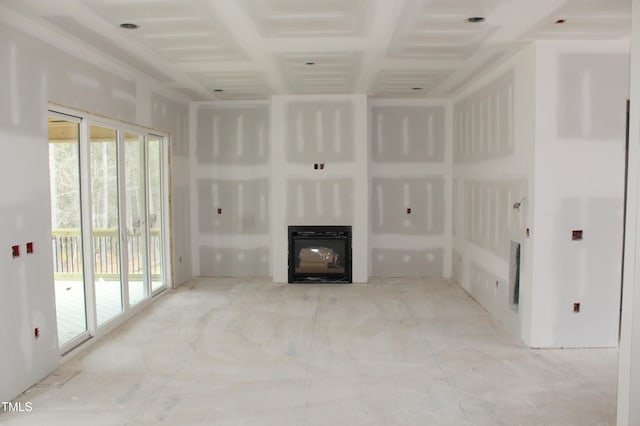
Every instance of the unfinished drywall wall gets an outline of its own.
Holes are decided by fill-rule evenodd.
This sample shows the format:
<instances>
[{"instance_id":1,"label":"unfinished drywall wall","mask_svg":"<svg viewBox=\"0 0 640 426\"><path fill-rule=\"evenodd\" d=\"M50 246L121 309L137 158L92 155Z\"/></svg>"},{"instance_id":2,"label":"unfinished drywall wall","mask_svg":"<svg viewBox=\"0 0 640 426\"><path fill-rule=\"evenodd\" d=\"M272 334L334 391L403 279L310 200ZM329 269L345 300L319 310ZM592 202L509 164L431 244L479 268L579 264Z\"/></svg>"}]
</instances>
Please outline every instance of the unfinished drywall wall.
<instances>
[{"instance_id":1,"label":"unfinished drywall wall","mask_svg":"<svg viewBox=\"0 0 640 426\"><path fill-rule=\"evenodd\" d=\"M55 34L49 34L44 29L38 33L47 43L26 34L13 23L9 11L0 10L0 89L4 95L0 99L0 145L4 154L0 171L0 190L2 194L0 209L0 250L9 254L11 246L20 245L24 254L26 242L33 242L34 252L14 259L10 255L0 257L0 270L3 277L0 293L0 338L2 345L0 357L0 401L9 401L55 369L59 361L52 266L47 121L48 101L147 126L163 120L152 108L152 94L160 90L154 82L126 69L106 64L109 58L96 57L79 59L61 49ZM184 143L186 127L181 130L170 123L160 128L171 132L175 143ZM186 169L176 169L173 174L174 182L188 186L188 179L183 174ZM188 111L186 105L174 100L170 107L184 117ZM174 221L181 223L191 220L180 208L174 211ZM189 236L187 232L178 250L190 247ZM182 280L190 278L190 269L175 278ZM39 339L34 337L35 327L39 328ZM190 256L187 249L181 256Z\"/></svg>"},{"instance_id":2,"label":"unfinished drywall wall","mask_svg":"<svg viewBox=\"0 0 640 426\"><path fill-rule=\"evenodd\" d=\"M444 101L377 100L370 104L370 173L369 190L371 274L375 276L426 277L441 277L450 275L450 231L451 227L450 192L451 177L449 131L450 105Z\"/></svg>"},{"instance_id":3,"label":"unfinished drywall wall","mask_svg":"<svg viewBox=\"0 0 640 426\"><path fill-rule=\"evenodd\" d=\"M287 222L291 225L307 225L311 224L340 226L346 224L352 224L354 220L354 212L353 199L354 187L353 180L349 177L330 177L319 179L297 176L292 176L287 179Z\"/></svg>"},{"instance_id":4,"label":"unfinished drywall wall","mask_svg":"<svg viewBox=\"0 0 640 426\"><path fill-rule=\"evenodd\" d=\"M444 275L443 267L444 263L444 251L442 248L417 250L403 249L382 249L374 248L371 250L372 258L372 275L378 277L434 277L439 278Z\"/></svg>"},{"instance_id":5,"label":"unfinished drywall wall","mask_svg":"<svg viewBox=\"0 0 640 426\"><path fill-rule=\"evenodd\" d=\"M197 183L197 191L199 204L198 217L198 231L202 234L218 234L222 235L249 234L267 234L269 229L268 200L268 178L247 180L199 179Z\"/></svg>"},{"instance_id":6,"label":"unfinished drywall wall","mask_svg":"<svg viewBox=\"0 0 640 426\"><path fill-rule=\"evenodd\" d=\"M617 336L622 216L624 118L627 86L627 45L623 42L582 43L578 42L540 42L525 48L508 61L476 80L458 96L454 104L455 163L454 176L456 183L454 253L461 266L455 273L463 286L493 315L531 346L548 347L616 346ZM514 295L512 246L520 244L520 268L519 295ZM501 114L504 95L512 106L512 113ZM511 129L511 143L501 139L507 129ZM574 231L581 231L583 238L574 238ZM575 313L575 303L581 306Z\"/></svg>"},{"instance_id":7,"label":"unfinished drywall wall","mask_svg":"<svg viewBox=\"0 0 640 426\"><path fill-rule=\"evenodd\" d=\"M351 103L348 99L323 99L312 103L304 101L295 101L287 103L286 118L287 125L286 134L286 158L288 162L300 164L308 164L318 162L335 164L353 162L355 157L354 134L353 122L354 118L354 113Z\"/></svg>"},{"instance_id":8,"label":"unfinished drywall wall","mask_svg":"<svg viewBox=\"0 0 640 426\"><path fill-rule=\"evenodd\" d=\"M475 297L478 302L489 311L497 311L503 309L503 305L509 305L508 292L501 291L501 285L503 289L506 283L503 277L495 274L488 269L474 262L471 262L469 271L470 273L470 285L471 293L477 295Z\"/></svg>"},{"instance_id":9,"label":"unfinished drywall wall","mask_svg":"<svg viewBox=\"0 0 640 426\"><path fill-rule=\"evenodd\" d=\"M531 341L534 346L551 347L616 346L618 339L622 234L625 121L626 100L628 95L628 46L626 42L538 42L536 46L536 72L535 229L534 261L535 265ZM574 240L573 231L582 231L582 239ZM574 313L574 303L580 303L580 312Z\"/></svg>"},{"instance_id":10,"label":"unfinished drywall wall","mask_svg":"<svg viewBox=\"0 0 640 426\"><path fill-rule=\"evenodd\" d=\"M525 180L478 181L469 179L465 183L464 205L464 219L465 239L490 252L504 260L508 260L510 255L510 241L518 238L521 231L525 227L524 216L519 208L514 208L514 204L526 202L527 196L527 186Z\"/></svg>"},{"instance_id":11,"label":"unfinished drywall wall","mask_svg":"<svg viewBox=\"0 0 640 426\"><path fill-rule=\"evenodd\" d=\"M191 235L190 228L191 213L189 151L189 109L185 105L160 94L152 90L150 94L151 110L142 105L138 107L140 115L148 115L151 128L164 131L169 134L171 175L171 206L172 217L171 225L172 233L171 238L173 253L173 264L174 286L181 285L192 278L191 261Z\"/></svg>"},{"instance_id":12,"label":"unfinished drywall wall","mask_svg":"<svg viewBox=\"0 0 640 426\"><path fill-rule=\"evenodd\" d=\"M152 128L164 131L171 134L171 151L172 155L184 158L188 158L189 154L189 111L184 105L157 93L151 92L151 101L150 122Z\"/></svg>"},{"instance_id":13,"label":"unfinished drywall wall","mask_svg":"<svg viewBox=\"0 0 640 426\"><path fill-rule=\"evenodd\" d=\"M461 283L463 279L462 272L463 274L463 259L461 253L456 250L452 250L452 261L451 259L452 267L451 280L456 283Z\"/></svg>"},{"instance_id":14,"label":"unfinished drywall wall","mask_svg":"<svg viewBox=\"0 0 640 426\"><path fill-rule=\"evenodd\" d=\"M408 178L372 178L371 191L371 201L372 217L371 224L372 232L378 234L438 235L442 235L444 231L445 212L444 181L442 176L434 177Z\"/></svg>"},{"instance_id":15,"label":"unfinished drywall wall","mask_svg":"<svg viewBox=\"0 0 640 426\"><path fill-rule=\"evenodd\" d=\"M424 163L434 162L439 164L445 160L445 145L446 141L445 128L445 109L443 105L424 106L381 106L371 107L371 158L373 162L384 163L406 162L411 163L419 162Z\"/></svg>"},{"instance_id":16,"label":"unfinished drywall wall","mask_svg":"<svg viewBox=\"0 0 640 426\"><path fill-rule=\"evenodd\" d=\"M451 229L452 237L457 236L458 230L458 222L460 221L459 216L461 214L461 210L459 206L458 193L459 195L459 184L457 179L453 178L452 181L452 199L451 214L452 218L451 223Z\"/></svg>"},{"instance_id":17,"label":"unfinished drywall wall","mask_svg":"<svg viewBox=\"0 0 640 426\"><path fill-rule=\"evenodd\" d=\"M628 158L628 188L627 192L624 251L624 261L621 322L618 356L618 377L616 422L618 426L632 426L640 423L640 390L640 270L633 259L637 259L640 249L637 234L640 223L640 206L638 202L640 175L640 145L631 143L629 147ZM632 3L632 25L629 85L629 99L640 99L640 3ZM640 104L634 101L630 106L629 119L629 141L640 141Z\"/></svg>"},{"instance_id":18,"label":"unfinished drywall wall","mask_svg":"<svg viewBox=\"0 0 640 426\"><path fill-rule=\"evenodd\" d=\"M501 75L493 81L459 100L455 103L454 112L454 162L469 162L508 157L513 153L513 116L514 78L513 71L508 71Z\"/></svg>"},{"instance_id":19,"label":"unfinished drywall wall","mask_svg":"<svg viewBox=\"0 0 640 426\"><path fill-rule=\"evenodd\" d=\"M236 165L263 165L268 163L269 151L269 117L267 105L257 105L238 108L202 108L197 110L197 135L196 154L197 164Z\"/></svg>"},{"instance_id":20,"label":"unfinished drywall wall","mask_svg":"<svg viewBox=\"0 0 640 426\"><path fill-rule=\"evenodd\" d=\"M273 279L277 282L286 282L288 267L287 254L288 250L287 227L291 225L339 225L352 226L352 241L353 281L366 282L368 278L368 172L367 135L367 112L366 97L361 95L313 96L273 96L271 108L272 173L271 186L272 220L272 253Z\"/></svg>"},{"instance_id":21,"label":"unfinished drywall wall","mask_svg":"<svg viewBox=\"0 0 640 426\"><path fill-rule=\"evenodd\" d=\"M535 48L529 45L501 65L476 78L455 97L453 108L454 157L453 170L453 243L452 276L499 321L514 334L524 339L530 318L532 276L531 267L531 238L527 238L527 228L532 228L533 189L534 97ZM512 309L509 282L511 241L520 242L522 249L520 295L520 305L517 310Z\"/></svg>"},{"instance_id":22,"label":"unfinished drywall wall","mask_svg":"<svg viewBox=\"0 0 640 426\"><path fill-rule=\"evenodd\" d=\"M253 248L239 247L217 247L201 246L199 255L201 260L201 264L200 275L207 276L243 277L250 276L267 276L269 273L269 249L266 247Z\"/></svg>"},{"instance_id":23,"label":"unfinished drywall wall","mask_svg":"<svg viewBox=\"0 0 640 426\"><path fill-rule=\"evenodd\" d=\"M192 169L192 185L195 208L193 215L194 249L198 254L194 259L194 274L214 276L246 276L270 274L269 256L270 248L270 212L269 109L267 104L254 104L229 102L224 104L199 104L192 107L195 128L191 161Z\"/></svg>"},{"instance_id":24,"label":"unfinished drywall wall","mask_svg":"<svg viewBox=\"0 0 640 426\"><path fill-rule=\"evenodd\" d=\"M626 98L627 94L624 90L627 80L623 75L612 85L611 76L628 66L629 59L626 53L602 51L590 54L568 52L557 57L557 71L558 87L562 88L562 93L556 95L557 109L557 135L564 139L579 139L596 142L601 141L619 142L620 136L620 129L625 127L625 114L621 114L620 97Z\"/></svg>"}]
</instances>

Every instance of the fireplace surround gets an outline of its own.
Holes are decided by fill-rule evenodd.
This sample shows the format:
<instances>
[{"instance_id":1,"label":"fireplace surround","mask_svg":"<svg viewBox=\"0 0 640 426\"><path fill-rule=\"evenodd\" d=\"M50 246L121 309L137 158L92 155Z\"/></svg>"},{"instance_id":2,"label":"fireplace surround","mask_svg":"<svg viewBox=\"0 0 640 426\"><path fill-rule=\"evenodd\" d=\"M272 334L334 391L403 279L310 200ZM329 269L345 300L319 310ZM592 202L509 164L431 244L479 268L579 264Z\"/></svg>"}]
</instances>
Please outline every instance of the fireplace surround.
<instances>
[{"instance_id":1,"label":"fireplace surround","mask_svg":"<svg viewBox=\"0 0 640 426\"><path fill-rule=\"evenodd\" d=\"M352 283L352 249L351 245L352 233L351 226L288 226L288 283Z\"/></svg>"}]
</instances>

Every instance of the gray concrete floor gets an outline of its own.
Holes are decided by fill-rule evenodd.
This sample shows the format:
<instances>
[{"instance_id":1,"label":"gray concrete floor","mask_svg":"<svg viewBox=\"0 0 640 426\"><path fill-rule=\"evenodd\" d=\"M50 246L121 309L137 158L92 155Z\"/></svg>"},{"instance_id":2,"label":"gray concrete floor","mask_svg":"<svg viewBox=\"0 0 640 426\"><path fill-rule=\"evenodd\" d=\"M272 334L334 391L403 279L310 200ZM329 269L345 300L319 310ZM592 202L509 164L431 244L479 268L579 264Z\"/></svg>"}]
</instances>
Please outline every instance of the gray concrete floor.
<instances>
[{"instance_id":1,"label":"gray concrete floor","mask_svg":"<svg viewBox=\"0 0 640 426\"><path fill-rule=\"evenodd\" d=\"M368 284L336 285L278 285L264 278L248 279L199 279L164 297L111 334L95 342L64 364L54 373L17 400L32 403L32 412L0 414L0 424L35 425L349 425L615 425L617 350L531 350L518 343L459 287L441 280L399 279L374 279Z\"/></svg>"}]
</instances>

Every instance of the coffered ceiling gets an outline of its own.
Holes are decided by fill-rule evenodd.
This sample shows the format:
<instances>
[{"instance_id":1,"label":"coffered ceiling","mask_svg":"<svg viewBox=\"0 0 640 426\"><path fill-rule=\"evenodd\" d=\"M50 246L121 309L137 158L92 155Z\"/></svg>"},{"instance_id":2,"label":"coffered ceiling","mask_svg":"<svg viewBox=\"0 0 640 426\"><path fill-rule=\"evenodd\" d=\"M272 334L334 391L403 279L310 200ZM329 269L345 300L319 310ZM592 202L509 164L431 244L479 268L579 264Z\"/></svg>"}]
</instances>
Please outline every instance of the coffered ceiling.
<instances>
[{"instance_id":1,"label":"coffered ceiling","mask_svg":"<svg viewBox=\"0 0 640 426\"><path fill-rule=\"evenodd\" d=\"M179 91L193 100L225 100L264 99L277 94L344 94L361 93L384 98L428 98L448 96L472 76L528 41L538 39L625 39L629 38L631 0L54 0L0 0L0 5L70 40L99 51L150 76L168 88ZM137 29L120 28L121 23L137 24ZM483 17L485 22L472 23L467 20L472 17Z\"/></svg>"}]
</instances>

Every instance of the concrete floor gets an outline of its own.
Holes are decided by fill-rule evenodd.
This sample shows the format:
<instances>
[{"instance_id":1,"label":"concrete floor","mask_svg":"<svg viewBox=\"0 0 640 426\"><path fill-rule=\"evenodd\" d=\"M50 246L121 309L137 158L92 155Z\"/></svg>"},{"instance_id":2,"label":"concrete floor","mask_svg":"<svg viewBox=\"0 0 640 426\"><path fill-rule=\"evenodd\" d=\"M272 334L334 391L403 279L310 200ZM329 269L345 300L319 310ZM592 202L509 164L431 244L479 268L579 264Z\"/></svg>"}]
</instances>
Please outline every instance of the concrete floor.
<instances>
[{"instance_id":1,"label":"concrete floor","mask_svg":"<svg viewBox=\"0 0 640 426\"><path fill-rule=\"evenodd\" d=\"M615 425L617 350L531 350L515 342L461 288L441 280L375 279L368 284L336 285L288 285L257 279L199 279L164 297L111 334L90 345L65 363L53 374L17 400L32 403L32 412L0 414L0 424L21 425L298 425L511 425Z\"/></svg>"}]
</instances>

